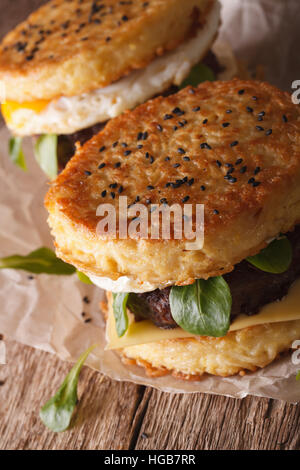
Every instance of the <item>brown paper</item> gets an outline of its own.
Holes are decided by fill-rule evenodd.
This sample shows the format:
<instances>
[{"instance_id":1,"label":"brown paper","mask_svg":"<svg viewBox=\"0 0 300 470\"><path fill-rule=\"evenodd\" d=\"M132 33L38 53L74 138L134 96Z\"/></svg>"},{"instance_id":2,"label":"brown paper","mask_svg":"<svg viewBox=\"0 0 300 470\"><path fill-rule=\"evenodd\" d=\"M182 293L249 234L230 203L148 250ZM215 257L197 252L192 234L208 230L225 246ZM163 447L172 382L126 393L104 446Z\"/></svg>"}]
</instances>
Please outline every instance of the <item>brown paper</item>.
<instances>
[{"instance_id":1,"label":"brown paper","mask_svg":"<svg viewBox=\"0 0 300 470\"><path fill-rule=\"evenodd\" d=\"M99 302L105 294L99 288L82 284L76 277L39 275L30 280L27 272L8 270L1 270L0 275L0 333L24 344L56 354L64 360L76 361L80 354L92 344L96 343L100 345L88 358L88 365L117 380L124 380L155 387L168 392L205 392L241 398L250 395L276 398L291 402L297 402L300 395L300 383L296 381L297 366L292 363L290 356L285 357L266 368L242 377L223 378L206 376L199 382L188 382L177 380L169 376L154 378L146 377L142 369L134 366L124 366L116 352L104 351L105 341L104 323L99 310ZM25 174L10 162L7 153L8 131L3 128L0 132L0 257L15 254L26 254L42 246L53 246L46 221L47 215L43 205L43 199L47 189L47 182L34 160L31 142L27 141L24 148L30 170ZM281 35L280 29L272 30L273 26L284 19L283 5L296 3L292 1L252 1L225 0L225 14L222 29L234 48L246 58L245 51L249 51L250 63L252 60L250 52L257 48L261 38L273 36L274 45L279 42L275 34ZM285 88L290 78L283 78L280 84ZM90 305L83 302L84 295L90 298ZM7 357L7 362L13 361L13 357ZM277 6L273 10L269 8L271 4ZM91 323L84 323L85 319L91 319ZM281 60L286 65L286 55ZM255 25L255 29L251 32L251 25ZM270 57L273 49L268 49ZM279 76L271 83L279 80Z\"/></svg>"}]
</instances>

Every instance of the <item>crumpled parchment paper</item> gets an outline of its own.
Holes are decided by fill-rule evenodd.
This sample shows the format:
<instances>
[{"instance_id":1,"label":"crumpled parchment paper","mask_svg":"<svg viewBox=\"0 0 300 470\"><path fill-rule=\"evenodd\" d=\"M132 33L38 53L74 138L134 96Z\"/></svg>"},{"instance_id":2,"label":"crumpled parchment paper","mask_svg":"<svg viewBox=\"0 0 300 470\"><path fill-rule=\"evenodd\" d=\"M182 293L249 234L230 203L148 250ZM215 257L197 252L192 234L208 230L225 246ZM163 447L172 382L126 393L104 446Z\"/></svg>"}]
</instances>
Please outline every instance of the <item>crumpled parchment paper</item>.
<instances>
[{"instance_id":1,"label":"crumpled parchment paper","mask_svg":"<svg viewBox=\"0 0 300 470\"><path fill-rule=\"evenodd\" d=\"M0 333L24 344L56 354L64 360L76 361L80 354L95 342L100 345L89 357L87 364L116 380L125 380L154 387L169 392L204 392L241 398L250 395L275 398L297 403L300 396L300 383L296 381L297 366L293 364L290 355L283 358L264 369L242 377L223 378L206 376L198 382L188 382L177 380L169 376L154 378L146 377L141 368L124 366L116 352L104 351L105 341L104 323L99 310L99 303L105 293L96 287L83 284L76 277L39 275L31 279L29 273L4 269L0 273ZM293 42L300 43L296 38L300 30L297 24L297 12L299 19L300 7L298 0L223 0L223 20L221 36L230 42L238 57L254 68L255 64L264 64L267 79L282 88L289 89L291 80L300 79L299 61L294 52ZM10 162L7 153L8 131L4 128L0 132L0 257L15 254L26 254L42 246L53 247L47 223L47 214L42 202L47 189L46 178L38 167L32 154L32 145L30 141L25 142L25 151L30 170L25 174ZM83 299L87 295L91 302L87 305ZM7 362L15 360L8 356ZM92 319L86 324L85 319ZM292 34L295 29L294 40Z\"/></svg>"}]
</instances>

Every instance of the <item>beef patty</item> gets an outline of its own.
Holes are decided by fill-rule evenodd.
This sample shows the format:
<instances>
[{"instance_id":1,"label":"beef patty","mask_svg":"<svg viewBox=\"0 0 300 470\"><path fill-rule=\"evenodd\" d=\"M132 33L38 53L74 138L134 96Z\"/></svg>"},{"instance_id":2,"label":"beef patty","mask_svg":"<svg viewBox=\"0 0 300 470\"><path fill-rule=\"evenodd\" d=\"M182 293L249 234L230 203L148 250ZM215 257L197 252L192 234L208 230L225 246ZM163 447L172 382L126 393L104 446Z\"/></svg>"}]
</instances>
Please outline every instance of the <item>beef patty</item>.
<instances>
[{"instance_id":1,"label":"beef patty","mask_svg":"<svg viewBox=\"0 0 300 470\"><path fill-rule=\"evenodd\" d=\"M290 286L300 274L300 224L294 229L296 230L286 235L292 244L293 252L293 260L288 270L281 274L273 274L262 271L256 268L245 260L235 266L233 271L223 276L230 288L232 297L231 319L240 314L254 315L259 312L260 308L266 304L280 299L286 295ZM172 317L170 308L169 297L171 286L161 290L157 289L151 292L140 294L130 294L128 302L128 307L135 315L149 318L156 325L161 328L174 328L178 326Z\"/></svg>"}]
</instances>

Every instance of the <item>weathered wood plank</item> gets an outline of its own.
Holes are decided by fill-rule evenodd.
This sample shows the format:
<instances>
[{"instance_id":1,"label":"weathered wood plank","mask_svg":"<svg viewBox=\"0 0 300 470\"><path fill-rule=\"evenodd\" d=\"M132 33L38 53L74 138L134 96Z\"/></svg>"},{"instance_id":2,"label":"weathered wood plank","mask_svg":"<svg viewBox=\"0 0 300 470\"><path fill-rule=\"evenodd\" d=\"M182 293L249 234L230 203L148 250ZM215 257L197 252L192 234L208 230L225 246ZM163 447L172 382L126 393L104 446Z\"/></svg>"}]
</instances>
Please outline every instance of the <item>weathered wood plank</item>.
<instances>
[{"instance_id":1,"label":"weathered wood plank","mask_svg":"<svg viewBox=\"0 0 300 470\"><path fill-rule=\"evenodd\" d=\"M279 401L251 397L241 400L200 394L192 395L172 395L132 384L114 382L98 373L85 368L80 379L79 392L80 399L73 428L66 433L55 434L45 429L38 416L38 409L58 387L71 367L49 354L9 341L7 351L8 364L0 367L0 382L5 382L0 388L0 449L143 449L147 450L160 449L172 450L185 449L300 449L299 424L300 406L286 404Z\"/></svg>"},{"instance_id":2,"label":"weathered wood plank","mask_svg":"<svg viewBox=\"0 0 300 470\"><path fill-rule=\"evenodd\" d=\"M0 366L0 382L5 382L0 388L0 449L104 449L108 448L125 449L129 448L132 432L132 420L140 399L140 387L130 384L114 382L105 377L86 368L83 371L79 389L80 403L78 407L74 427L68 432L60 434L55 434L47 430L41 422L38 415L39 408L57 389L70 369L70 365L47 353L36 351L13 342L7 342L7 358L8 364Z\"/></svg>"}]
</instances>

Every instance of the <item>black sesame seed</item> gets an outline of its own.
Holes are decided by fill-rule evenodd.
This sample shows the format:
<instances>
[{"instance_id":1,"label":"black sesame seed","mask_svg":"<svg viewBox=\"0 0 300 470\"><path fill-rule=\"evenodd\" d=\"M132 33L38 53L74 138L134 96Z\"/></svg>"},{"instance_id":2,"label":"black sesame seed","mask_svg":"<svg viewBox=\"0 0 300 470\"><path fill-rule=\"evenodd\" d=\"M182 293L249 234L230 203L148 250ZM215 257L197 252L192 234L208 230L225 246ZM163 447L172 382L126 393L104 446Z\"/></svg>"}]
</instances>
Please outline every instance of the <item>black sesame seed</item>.
<instances>
[{"instance_id":1,"label":"black sesame seed","mask_svg":"<svg viewBox=\"0 0 300 470\"><path fill-rule=\"evenodd\" d=\"M26 60L29 61L33 60L34 56L35 55L30 55L26 57Z\"/></svg>"},{"instance_id":2,"label":"black sesame seed","mask_svg":"<svg viewBox=\"0 0 300 470\"><path fill-rule=\"evenodd\" d=\"M195 178L192 178L187 182L188 186L192 186L193 185L195 180L193 179Z\"/></svg>"},{"instance_id":3,"label":"black sesame seed","mask_svg":"<svg viewBox=\"0 0 300 470\"><path fill-rule=\"evenodd\" d=\"M209 119L204 119L203 122L203 124L207 124L208 120Z\"/></svg>"},{"instance_id":4,"label":"black sesame seed","mask_svg":"<svg viewBox=\"0 0 300 470\"><path fill-rule=\"evenodd\" d=\"M91 323L92 321L92 319L90 318L87 319L83 322L85 323L88 324L86 323Z\"/></svg>"},{"instance_id":5,"label":"black sesame seed","mask_svg":"<svg viewBox=\"0 0 300 470\"><path fill-rule=\"evenodd\" d=\"M161 200L160 198L160 203L163 204L163 203L167 203L167 199L166 198L162 198Z\"/></svg>"},{"instance_id":6,"label":"black sesame seed","mask_svg":"<svg viewBox=\"0 0 300 470\"><path fill-rule=\"evenodd\" d=\"M288 122L288 117L287 119L286 115L282 115L282 118L283 122L286 122L284 123Z\"/></svg>"},{"instance_id":7,"label":"black sesame seed","mask_svg":"<svg viewBox=\"0 0 300 470\"><path fill-rule=\"evenodd\" d=\"M177 107L173 109L172 113L178 115L176 116L181 116L185 114L185 112L178 107Z\"/></svg>"},{"instance_id":8,"label":"black sesame seed","mask_svg":"<svg viewBox=\"0 0 300 470\"><path fill-rule=\"evenodd\" d=\"M124 151L124 156L128 156L133 152L131 150L128 150Z\"/></svg>"},{"instance_id":9,"label":"black sesame seed","mask_svg":"<svg viewBox=\"0 0 300 470\"><path fill-rule=\"evenodd\" d=\"M233 177L230 175L229 174L230 178L228 178L229 183L236 183L237 179L238 178Z\"/></svg>"},{"instance_id":10,"label":"black sesame seed","mask_svg":"<svg viewBox=\"0 0 300 470\"><path fill-rule=\"evenodd\" d=\"M203 149L211 150L211 146L207 143L205 142L200 144L200 148Z\"/></svg>"},{"instance_id":11,"label":"black sesame seed","mask_svg":"<svg viewBox=\"0 0 300 470\"><path fill-rule=\"evenodd\" d=\"M155 160L153 156L150 156L150 163L152 164Z\"/></svg>"},{"instance_id":12,"label":"black sesame seed","mask_svg":"<svg viewBox=\"0 0 300 470\"><path fill-rule=\"evenodd\" d=\"M106 163L101 163L98 167L98 169L101 169L105 167L106 165Z\"/></svg>"},{"instance_id":13,"label":"black sesame seed","mask_svg":"<svg viewBox=\"0 0 300 470\"><path fill-rule=\"evenodd\" d=\"M239 95L243 95L245 91L246 90L242 89L238 91L238 93Z\"/></svg>"},{"instance_id":14,"label":"black sesame seed","mask_svg":"<svg viewBox=\"0 0 300 470\"><path fill-rule=\"evenodd\" d=\"M149 190L153 190L154 188L154 186L150 185L148 185L147 188Z\"/></svg>"},{"instance_id":15,"label":"black sesame seed","mask_svg":"<svg viewBox=\"0 0 300 470\"><path fill-rule=\"evenodd\" d=\"M226 112L227 114L231 114L232 112L232 110L231 109L227 109Z\"/></svg>"},{"instance_id":16,"label":"black sesame seed","mask_svg":"<svg viewBox=\"0 0 300 470\"><path fill-rule=\"evenodd\" d=\"M192 88L190 88L189 91L190 94L195 94L195 90Z\"/></svg>"},{"instance_id":17,"label":"black sesame seed","mask_svg":"<svg viewBox=\"0 0 300 470\"><path fill-rule=\"evenodd\" d=\"M265 111L262 111L258 113L258 116L261 117L265 115Z\"/></svg>"},{"instance_id":18,"label":"black sesame seed","mask_svg":"<svg viewBox=\"0 0 300 470\"><path fill-rule=\"evenodd\" d=\"M239 142L238 141L234 141L230 143L230 146L233 147L237 146Z\"/></svg>"},{"instance_id":19,"label":"black sesame seed","mask_svg":"<svg viewBox=\"0 0 300 470\"><path fill-rule=\"evenodd\" d=\"M123 186L120 186L118 189L118 193L121 194L122 193L124 189Z\"/></svg>"},{"instance_id":20,"label":"black sesame seed","mask_svg":"<svg viewBox=\"0 0 300 470\"><path fill-rule=\"evenodd\" d=\"M165 161L170 161L170 157L168 155L165 159Z\"/></svg>"},{"instance_id":21,"label":"black sesame seed","mask_svg":"<svg viewBox=\"0 0 300 470\"><path fill-rule=\"evenodd\" d=\"M146 199L146 203L147 205L151 204L151 199Z\"/></svg>"},{"instance_id":22,"label":"black sesame seed","mask_svg":"<svg viewBox=\"0 0 300 470\"><path fill-rule=\"evenodd\" d=\"M108 186L112 189L116 189L118 185L117 183L113 183Z\"/></svg>"},{"instance_id":23,"label":"black sesame seed","mask_svg":"<svg viewBox=\"0 0 300 470\"><path fill-rule=\"evenodd\" d=\"M112 146L114 148L118 145L118 141L117 141L113 143Z\"/></svg>"},{"instance_id":24,"label":"black sesame seed","mask_svg":"<svg viewBox=\"0 0 300 470\"><path fill-rule=\"evenodd\" d=\"M225 166L230 168L234 166L232 165L234 164L227 162L226 161Z\"/></svg>"},{"instance_id":25,"label":"black sesame seed","mask_svg":"<svg viewBox=\"0 0 300 470\"><path fill-rule=\"evenodd\" d=\"M85 172L84 170L85 175L90 176L92 173L90 171L86 170Z\"/></svg>"},{"instance_id":26,"label":"black sesame seed","mask_svg":"<svg viewBox=\"0 0 300 470\"><path fill-rule=\"evenodd\" d=\"M256 187L260 185L262 183L258 181L254 181L252 184L253 187Z\"/></svg>"},{"instance_id":27,"label":"black sesame seed","mask_svg":"<svg viewBox=\"0 0 300 470\"><path fill-rule=\"evenodd\" d=\"M91 303L90 302L89 298L86 296L83 298L83 302L87 304Z\"/></svg>"},{"instance_id":28,"label":"black sesame seed","mask_svg":"<svg viewBox=\"0 0 300 470\"><path fill-rule=\"evenodd\" d=\"M125 15L123 15L122 18L122 20L126 22L127 20L128 22L128 17Z\"/></svg>"},{"instance_id":29,"label":"black sesame seed","mask_svg":"<svg viewBox=\"0 0 300 470\"><path fill-rule=\"evenodd\" d=\"M121 162L116 162L118 163L115 163L114 167L116 168L120 168L121 166Z\"/></svg>"},{"instance_id":30,"label":"black sesame seed","mask_svg":"<svg viewBox=\"0 0 300 470\"><path fill-rule=\"evenodd\" d=\"M99 150L100 154L102 152L107 148L104 146L102 146Z\"/></svg>"},{"instance_id":31,"label":"black sesame seed","mask_svg":"<svg viewBox=\"0 0 300 470\"><path fill-rule=\"evenodd\" d=\"M148 132L144 132L142 135L142 140L146 140L148 137Z\"/></svg>"},{"instance_id":32,"label":"black sesame seed","mask_svg":"<svg viewBox=\"0 0 300 470\"><path fill-rule=\"evenodd\" d=\"M176 126L174 126L173 129L175 131L179 128Z\"/></svg>"},{"instance_id":33,"label":"black sesame seed","mask_svg":"<svg viewBox=\"0 0 300 470\"><path fill-rule=\"evenodd\" d=\"M264 128L261 126L257 125L256 128L256 129L260 131L264 131Z\"/></svg>"},{"instance_id":34,"label":"black sesame seed","mask_svg":"<svg viewBox=\"0 0 300 470\"><path fill-rule=\"evenodd\" d=\"M246 109L249 113L253 113L253 108L252 108L249 106L247 106Z\"/></svg>"},{"instance_id":35,"label":"black sesame seed","mask_svg":"<svg viewBox=\"0 0 300 470\"><path fill-rule=\"evenodd\" d=\"M162 126L160 124L156 124L158 125L156 126L159 131L162 132L163 130Z\"/></svg>"},{"instance_id":36,"label":"black sesame seed","mask_svg":"<svg viewBox=\"0 0 300 470\"><path fill-rule=\"evenodd\" d=\"M263 117L261 116L259 116L257 120L261 122L262 120L263 122Z\"/></svg>"},{"instance_id":37,"label":"black sesame seed","mask_svg":"<svg viewBox=\"0 0 300 470\"><path fill-rule=\"evenodd\" d=\"M122 142L121 145L123 148L127 148L128 146L129 145L125 142Z\"/></svg>"},{"instance_id":38,"label":"black sesame seed","mask_svg":"<svg viewBox=\"0 0 300 470\"><path fill-rule=\"evenodd\" d=\"M248 184L251 184L255 182L255 178L253 177L252 177L248 180Z\"/></svg>"},{"instance_id":39,"label":"black sesame seed","mask_svg":"<svg viewBox=\"0 0 300 470\"><path fill-rule=\"evenodd\" d=\"M201 191L205 191L206 190L206 186L205 185L201 185L200 188Z\"/></svg>"},{"instance_id":40,"label":"black sesame seed","mask_svg":"<svg viewBox=\"0 0 300 470\"><path fill-rule=\"evenodd\" d=\"M272 134L272 129L268 129L265 133L266 136L268 136Z\"/></svg>"},{"instance_id":41,"label":"black sesame seed","mask_svg":"<svg viewBox=\"0 0 300 470\"><path fill-rule=\"evenodd\" d=\"M216 160L216 163L219 168L223 165L222 164L219 160Z\"/></svg>"},{"instance_id":42,"label":"black sesame seed","mask_svg":"<svg viewBox=\"0 0 300 470\"><path fill-rule=\"evenodd\" d=\"M182 148L178 148L177 150L179 154L185 154L186 153L184 149Z\"/></svg>"},{"instance_id":43,"label":"black sesame seed","mask_svg":"<svg viewBox=\"0 0 300 470\"><path fill-rule=\"evenodd\" d=\"M227 172L227 176L228 175L232 174L235 170L232 166Z\"/></svg>"},{"instance_id":44,"label":"black sesame seed","mask_svg":"<svg viewBox=\"0 0 300 470\"><path fill-rule=\"evenodd\" d=\"M140 196L136 196L135 203L136 201L136 203L140 201Z\"/></svg>"},{"instance_id":45,"label":"black sesame seed","mask_svg":"<svg viewBox=\"0 0 300 470\"><path fill-rule=\"evenodd\" d=\"M171 114L166 114L163 119L166 120L172 119L173 117L173 115Z\"/></svg>"},{"instance_id":46,"label":"black sesame seed","mask_svg":"<svg viewBox=\"0 0 300 470\"><path fill-rule=\"evenodd\" d=\"M247 166L243 166L240 170L241 175L242 174L246 172L247 170Z\"/></svg>"},{"instance_id":47,"label":"black sesame seed","mask_svg":"<svg viewBox=\"0 0 300 470\"><path fill-rule=\"evenodd\" d=\"M256 96L252 96L252 100L256 101L258 98Z\"/></svg>"},{"instance_id":48,"label":"black sesame seed","mask_svg":"<svg viewBox=\"0 0 300 470\"><path fill-rule=\"evenodd\" d=\"M184 118L184 120L178 122L178 123L180 126L181 127L182 127L187 124L187 122Z\"/></svg>"},{"instance_id":49,"label":"black sesame seed","mask_svg":"<svg viewBox=\"0 0 300 470\"><path fill-rule=\"evenodd\" d=\"M138 145L137 146L138 149L142 149L143 147L144 146L140 144Z\"/></svg>"},{"instance_id":50,"label":"black sesame seed","mask_svg":"<svg viewBox=\"0 0 300 470\"><path fill-rule=\"evenodd\" d=\"M107 192L105 189L101 194L102 197L106 197L107 193Z\"/></svg>"},{"instance_id":51,"label":"black sesame seed","mask_svg":"<svg viewBox=\"0 0 300 470\"><path fill-rule=\"evenodd\" d=\"M262 169L258 166L257 166L254 171L254 173L255 175L259 173L261 170Z\"/></svg>"},{"instance_id":52,"label":"black sesame seed","mask_svg":"<svg viewBox=\"0 0 300 470\"><path fill-rule=\"evenodd\" d=\"M172 166L175 168L177 168L181 166L179 165L181 164L177 163Z\"/></svg>"},{"instance_id":53,"label":"black sesame seed","mask_svg":"<svg viewBox=\"0 0 300 470\"><path fill-rule=\"evenodd\" d=\"M185 161L190 161L190 157L186 156L184 156L183 159Z\"/></svg>"},{"instance_id":54,"label":"black sesame seed","mask_svg":"<svg viewBox=\"0 0 300 470\"><path fill-rule=\"evenodd\" d=\"M181 202L184 204L185 203L190 199L190 196L185 196L182 200Z\"/></svg>"},{"instance_id":55,"label":"black sesame seed","mask_svg":"<svg viewBox=\"0 0 300 470\"><path fill-rule=\"evenodd\" d=\"M147 159L149 159L150 155L149 152L146 152L145 157Z\"/></svg>"},{"instance_id":56,"label":"black sesame seed","mask_svg":"<svg viewBox=\"0 0 300 470\"><path fill-rule=\"evenodd\" d=\"M242 160L244 159L240 158L236 160L235 165L238 165L242 163L244 161Z\"/></svg>"},{"instance_id":57,"label":"black sesame seed","mask_svg":"<svg viewBox=\"0 0 300 470\"><path fill-rule=\"evenodd\" d=\"M188 181L188 177L186 176L182 179L183 183L186 183Z\"/></svg>"},{"instance_id":58,"label":"black sesame seed","mask_svg":"<svg viewBox=\"0 0 300 470\"><path fill-rule=\"evenodd\" d=\"M213 213L217 215L219 214L219 211L216 209L215 210L214 208Z\"/></svg>"},{"instance_id":59,"label":"black sesame seed","mask_svg":"<svg viewBox=\"0 0 300 470\"><path fill-rule=\"evenodd\" d=\"M194 112L196 112L200 110L200 106L196 106L198 107L195 107L191 110Z\"/></svg>"},{"instance_id":60,"label":"black sesame seed","mask_svg":"<svg viewBox=\"0 0 300 470\"><path fill-rule=\"evenodd\" d=\"M143 135L142 131L141 133L140 131L137 136L137 139L138 141L142 139Z\"/></svg>"},{"instance_id":61,"label":"black sesame seed","mask_svg":"<svg viewBox=\"0 0 300 470\"><path fill-rule=\"evenodd\" d=\"M115 193L113 192L110 193L112 199L115 199Z\"/></svg>"},{"instance_id":62,"label":"black sesame seed","mask_svg":"<svg viewBox=\"0 0 300 470\"><path fill-rule=\"evenodd\" d=\"M111 41L111 37L107 36L109 37L106 37L105 41L107 42Z\"/></svg>"},{"instance_id":63,"label":"black sesame seed","mask_svg":"<svg viewBox=\"0 0 300 470\"><path fill-rule=\"evenodd\" d=\"M231 124L229 122L225 122L221 124L223 125L222 126L225 128L229 126Z\"/></svg>"}]
</instances>

